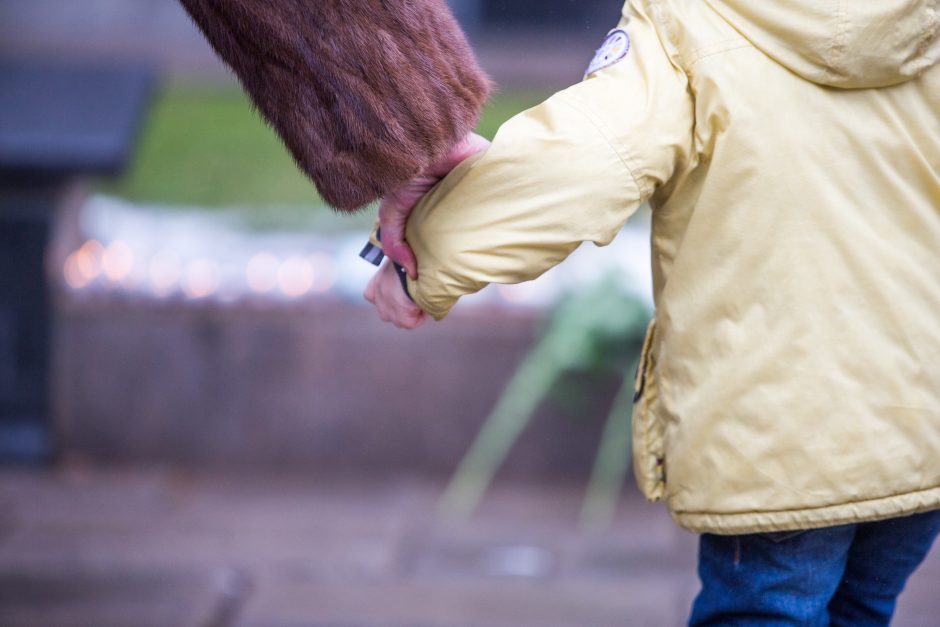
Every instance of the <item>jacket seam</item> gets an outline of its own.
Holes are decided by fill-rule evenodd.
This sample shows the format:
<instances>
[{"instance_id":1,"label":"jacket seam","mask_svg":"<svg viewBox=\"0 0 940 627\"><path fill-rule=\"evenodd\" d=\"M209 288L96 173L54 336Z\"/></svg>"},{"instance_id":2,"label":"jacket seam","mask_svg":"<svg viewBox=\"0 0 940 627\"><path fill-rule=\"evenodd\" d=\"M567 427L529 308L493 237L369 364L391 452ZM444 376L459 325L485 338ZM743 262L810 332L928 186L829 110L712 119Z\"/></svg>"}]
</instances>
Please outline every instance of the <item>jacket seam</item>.
<instances>
[{"instance_id":1,"label":"jacket seam","mask_svg":"<svg viewBox=\"0 0 940 627\"><path fill-rule=\"evenodd\" d=\"M654 20L658 29L662 31L661 37L664 37L669 46L673 50L679 55L680 49L676 42L671 32L663 13L663 8L658 0L647 0L647 5ZM667 56L672 56L667 50Z\"/></svg>"},{"instance_id":2,"label":"jacket seam","mask_svg":"<svg viewBox=\"0 0 940 627\"><path fill-rule=\"evenodd\" d=\"M698 123L695 100L696 96L693 87L693 72L692 65L687 62L667 19L664 8L659 0L645 0L651 16L652 25L665 55L670 63L685 79L686 90L692 102L692 108L689 150L689 160L694 159L696 130ZM682 161L676 162L670 178L676 175L686 164ZM649 200L655 191L655 187L650 187L645 199Z\"/></svg>"},{"instance_id":3,"label":"jacket seam","mask_svg":"<svg viewBox=\"0 0 940 627\"><path fill-rule=\"evenodd\" d=\"M692 63L697 59L703 56L707 56L713 52L718 52L722 51L728 47L746 40L742 35L738 34L737 35L719 40L694 48L689 56Z\"/></svg>"},{"instance_id":4,"label":"jacket seam","mask_svg":"<svg viewBox=\"0 0 940 627\"><path fill-rule=\"evenodd\" d=\"M902 492L871 498L845 501L833 504L809 507L778 509L752 510L731 512L718 512L673 510L676 516L712 517L734 517L785 514L797 514L803 512L810 512L856 505L869 504L924 493L928 493L940 490L940 485L916 490Z\"/></svg>"},{"instance_id":5,"label":"jacket seam","mask_svg":"<svg viewBox=\"0 0 940 627\"><path fill-rule=\"evenodd\" d=\"M640 462L643 475L644 490L651 501L659 501L665 497L665 477L663 471L665 460L665 447L662 440L659 446L655 446L653 432L659 420L654 410L651 395L659 395L658 381L654 374L653 363L654 359L653 350L658 324L654 314L648 326L641 352L638 375L638 379L635 383L636 393L634 421L639 426L641 439L639 443L642 456Z\"/></svg>"},{"instance_id":6,"label":"jacket seam","mask_svg":"<svg viewBox=\"0 0 940 627\"><path fill-rule=\"evenodd\" d=\"M695 52L690 62L690 69L694 67L701 60L714 56L733 51L743 49L753 49L753 45L743 38L738 40L734 45L730 43L716 50L709 50L707 47Z\"/></svg>"},{"instance_id":7,"label":"jacket seam","mask_svg":"<svg viewBox=\"0 0 940 627\"><path fill-rule=\"evenodd\" d=\"M581 103L578 98L570 94L565 94L558 101L568 106L582 116L593 126L600 136L617 157L629 174L634 184L639 191L642 197L647 198L651 193L637 176L635 172L639 170L634 161L624 150L618 148L612 140L613 134L605 124L589 113L587 103Z\"/></svg>"},{"instance_id":8,"label":"jacket seam","mask_svg":"<svg viewBox=\"0 0 940 627\"><path fill-rule=\"evenodd\" d=\"M927 6L925 11L926 15L922 34L917 49L917 57L921 57L926 54L933 38L940 29L940 16L938 16L938 7L940 7L940 2L934 2Z\"/></svg>"}]
</instances>

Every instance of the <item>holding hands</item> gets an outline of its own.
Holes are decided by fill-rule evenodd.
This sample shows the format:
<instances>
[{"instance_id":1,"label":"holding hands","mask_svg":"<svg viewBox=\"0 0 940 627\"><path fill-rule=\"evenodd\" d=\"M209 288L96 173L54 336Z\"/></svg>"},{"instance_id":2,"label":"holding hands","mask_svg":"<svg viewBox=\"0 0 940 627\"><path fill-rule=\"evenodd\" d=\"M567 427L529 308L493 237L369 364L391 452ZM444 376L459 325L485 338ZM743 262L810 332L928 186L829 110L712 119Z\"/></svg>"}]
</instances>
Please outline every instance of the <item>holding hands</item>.
<instances>
[{"instance_id":1,"label":"holding hands","mask_svg":"<svg viewBox=\"0 0 940 627\"><path fill-rule=\"evenodd\" d=\"M365 299L375 306L381 319L403 329L414 329L425 322L427 316L406 294L391 262L403 266L411 279L418 279L417 262L411 249L405 240L405 229L409 215L420 199L455 167L463 161L488 147L489 141L474 133L470 133L453 148L443 160L434 164L414 179L382 199L378 212L383 252L389 258L370 281L364 292Z\"/></svg>"}]
</instances>

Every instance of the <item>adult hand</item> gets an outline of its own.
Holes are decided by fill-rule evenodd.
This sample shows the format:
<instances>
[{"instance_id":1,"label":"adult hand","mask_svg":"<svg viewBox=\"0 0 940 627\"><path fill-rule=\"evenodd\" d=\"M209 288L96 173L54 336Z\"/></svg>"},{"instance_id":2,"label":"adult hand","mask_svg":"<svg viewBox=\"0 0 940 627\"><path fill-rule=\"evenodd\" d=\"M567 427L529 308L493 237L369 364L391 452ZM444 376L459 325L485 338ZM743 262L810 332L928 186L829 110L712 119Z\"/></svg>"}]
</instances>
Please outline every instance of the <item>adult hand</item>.
<instances>
[{"instance_id":1,"label":"adult hand","mask_svg":"<svg viewBox=\"0 0 940 627\"><path fill-rule=\"evenodd\" d=\"M465 159L487 148L490 142L484 138L474 133L470 133L453 148L444 159L430 167L423 173L382 199L378 211L379 224L381 229L382 248L385 255L405 268L412 279L417 279L417 264L412 251L405 240L405 229L409 215L419 200L423 196L455 167Z\"/></svg>"},{"instance_id":2,"label":"adult hand","mask_svg":"<svg viewBox=\"0 0 940 627\"><path fill-rule=\"evenodd\" d=\"M411 301L402 288L401 281L391 261L387 260L379 270L375 273L365 289L364 296L367 301L374 305L381 320L392 323L396 326L403 329L415 329L427 320L427 314Z\"/></svg>"}]
</instances>

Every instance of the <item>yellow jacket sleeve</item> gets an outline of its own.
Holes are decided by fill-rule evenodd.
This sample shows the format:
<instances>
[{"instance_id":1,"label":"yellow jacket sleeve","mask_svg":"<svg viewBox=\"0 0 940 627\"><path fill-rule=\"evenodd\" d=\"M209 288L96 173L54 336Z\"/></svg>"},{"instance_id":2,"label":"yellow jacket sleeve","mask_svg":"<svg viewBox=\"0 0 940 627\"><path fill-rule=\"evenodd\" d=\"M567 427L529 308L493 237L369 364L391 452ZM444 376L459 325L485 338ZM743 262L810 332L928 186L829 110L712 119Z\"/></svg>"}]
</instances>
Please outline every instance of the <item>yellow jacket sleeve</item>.
<instances>
[{"instance_id":1,"label":"yellow jacket sleeve","mask_svg":"<svg viewBox=\"0 0 940 627\"><path fill-rule=\"evenodd\" d=\"M460 164L421 200L410 216L406 236L418 260L418 279L407 283L415 303L436 319L442 319L460 296L478 291L488 283L516 283L533 279L564 259L584 241L606 246L638 206L671 177L678 163L689 156L694 114L685 74L671 62L668 50L651 19L628 5L618 28L628 32L631 46L625 57L503 124L487 151Z\"/></svg>"}]
</instances>

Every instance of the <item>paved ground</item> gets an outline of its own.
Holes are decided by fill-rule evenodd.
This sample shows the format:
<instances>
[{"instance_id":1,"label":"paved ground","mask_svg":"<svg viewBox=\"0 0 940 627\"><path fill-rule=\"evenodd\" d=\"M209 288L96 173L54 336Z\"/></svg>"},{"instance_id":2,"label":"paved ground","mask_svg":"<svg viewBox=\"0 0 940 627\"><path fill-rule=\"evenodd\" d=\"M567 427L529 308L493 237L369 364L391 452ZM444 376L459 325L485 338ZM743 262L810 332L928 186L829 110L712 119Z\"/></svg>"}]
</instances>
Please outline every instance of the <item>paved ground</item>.
<instances>
[{"instance_id":1,"label":"paved ground","mask_svg":"<svg viewBox=\"0 0 940 627\"><path fill-rule=\"evenodd\" d=\"M697 584L693 575L694 537L675 528L660 507L645 505L636 494L628 495L613 528L603 532L589 532L577 525L581 486L498 485L475 517L463 522L435 519L433 508L441 483L419 480L326 482L310 479L193 476L177 472L72 470L46 473L7 471L0 473L0 625L7 627L211 627L522 626L681 625ZM904 595L896 625L937 625L940 556L936 550Z\"/></svg>"}]
</instances>

